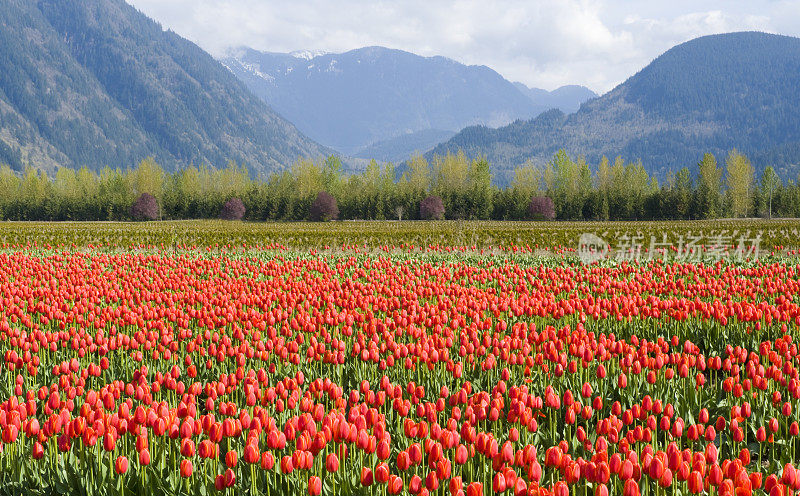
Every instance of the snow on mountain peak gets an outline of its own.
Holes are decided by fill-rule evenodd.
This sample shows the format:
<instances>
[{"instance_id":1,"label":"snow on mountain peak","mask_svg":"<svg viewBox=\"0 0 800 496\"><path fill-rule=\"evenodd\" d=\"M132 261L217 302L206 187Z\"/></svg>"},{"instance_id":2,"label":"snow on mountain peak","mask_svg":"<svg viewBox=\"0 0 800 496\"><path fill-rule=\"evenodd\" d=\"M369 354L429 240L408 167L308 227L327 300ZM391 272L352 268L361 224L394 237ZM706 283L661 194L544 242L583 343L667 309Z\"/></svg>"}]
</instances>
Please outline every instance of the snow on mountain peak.
<instances>
[{"instance_id":1,"label":"snow on mountain peak","mask_svg":"<svg viewBox=\"0 0 800 496\"><path fill-rule=\"evenodd\" d=\"M310 60L316 57L328 54L329 52L321 50L297 50L299 51L294 51L289 54L294 57L299 59Z\"/></svg>"}]
</instances>

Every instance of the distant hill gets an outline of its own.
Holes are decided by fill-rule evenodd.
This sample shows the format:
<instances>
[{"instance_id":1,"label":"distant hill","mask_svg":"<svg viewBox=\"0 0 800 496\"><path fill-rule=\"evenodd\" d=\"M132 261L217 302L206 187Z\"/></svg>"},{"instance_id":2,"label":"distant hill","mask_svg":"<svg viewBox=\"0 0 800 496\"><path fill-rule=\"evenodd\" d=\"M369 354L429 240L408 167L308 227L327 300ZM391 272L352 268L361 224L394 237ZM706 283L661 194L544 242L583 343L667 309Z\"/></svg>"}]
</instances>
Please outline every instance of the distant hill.
<instances>
[{"instance_id":1,"label":"distant hill","mask_svg":"<svg viewBox=\"0 0 800 496\"><path fill-rule=\"evenodd\" d=\"M613 157L620 155L629 160L641 159L648 171L662 177L667 171L686 166L694 168L704 152L712 152L722 159L734 147L749 156L757 170L772 164L783 177L795 178L800 169L800 114L797 110L800 99L800 38L754 32L742 32L701 37L674 47L610 92L581 106L578 112L568 115L556 110L545 113L532 120L521 120L497 129L481 126L468 127L430 152L428 156L462 149L470 155L485 154L494 168L495 176L504 181L510 178L511 170L529 159L543 164L561 147L596 164L602 155Z\"/></svg>"},{"instance_id":2,"label":"distant hill","mask_svg":"<svg viewBox=\"0 0 800 496\"><path fill-rule=\"evenodd\" d=\"M438 139L446 139L445 132L454 133L469 125L480 124L500 126L521 118L533 117L553 104L575 108L588 98L583 94L574 96L569 90L552 97L548 96L539 103L494 71L484 66L468 66L443 57L422 57L408 52L380 47L367 47L340 54L297 52L293 54L265 53L246 48L236 49L221 61L254 92L310 137L345 154L363 157L372 152L372 158L395 161L405 159L416 150L425 151L439 142L429 140L438 133Z\"/></svg>"},{"instance_id":3,"label":"distant hill","mask_svg":"<svg viewBox=\"0 0 800 496\"><path fill-rule=\"evenodd\" d=\"M397 164L406 160L414 153L423 153L440 143L452 137L456 132L433 129L428 129L405 134L382 141L377 142L359 149L352 153L354 157L369 159L373 159L390 162Z\"/></svg>"},{"instance_id":4,"label":"distant hill","mask_svg":"<svg viewBox=\"0 0 800 496\"><path fill-rule=\"evenodd\" d=\"M29 164L50 172L59 167L130 167L151 154L170 170L189 163L222 166L232 159L260 174L289 166L297 157L326 155L331 152L310 140L246 89L229 71L197 46L161 26L121 0L5 0L0 3L0 161L18 169Z\"/></svg>"},{"instance_id":5,"label":"distant hill","mask_svg":"<svg viewBox=\"0 0 800 496\"><path fill-rule=\"evenodd\" d=\"M540 113L552 109L558 109L565 113L572 113L577 111L581 104L598 96L595 92L584 86L576 85L568 85L560 87L552 91L549 91L537 88L531 88L520 82L513 83L522 93L530 98L536 106Z\"/></svg>"}]
</instances>

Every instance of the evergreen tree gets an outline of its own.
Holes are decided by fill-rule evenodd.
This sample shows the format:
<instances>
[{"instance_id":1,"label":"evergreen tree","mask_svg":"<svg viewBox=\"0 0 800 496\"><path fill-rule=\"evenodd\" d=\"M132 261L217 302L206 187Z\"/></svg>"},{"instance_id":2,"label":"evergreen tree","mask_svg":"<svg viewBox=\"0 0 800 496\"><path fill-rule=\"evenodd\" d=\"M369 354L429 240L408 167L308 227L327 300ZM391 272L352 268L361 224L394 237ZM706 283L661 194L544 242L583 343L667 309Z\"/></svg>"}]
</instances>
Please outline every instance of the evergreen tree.
<instances>
[{"instance_id":1,"label":"evergreen tree","mask_svg":"<svg viewBox=\"0 0 800 496\"><path fill-rule=\"evenodd\" d=\"M691 205L693 189L692 177L687 167L682 167L675 176L674 185L672 189L675 198L674 211L678 218L683 219L689 219L691 212Z\"/></svg>"},{"instance_id":2,"label":"evergreen tree","mask_svg":"<svg viewBox=\"0 0 800 496\"><path fill-rule=\"evenodd\" d=\"M480 157L473 160L470 164L468 175L468 190L466 193L468 208L466 217L472 219L489 219L492 211L492 196L490 167L488 162L484 157Z\"/></svg>"}]
</instances>

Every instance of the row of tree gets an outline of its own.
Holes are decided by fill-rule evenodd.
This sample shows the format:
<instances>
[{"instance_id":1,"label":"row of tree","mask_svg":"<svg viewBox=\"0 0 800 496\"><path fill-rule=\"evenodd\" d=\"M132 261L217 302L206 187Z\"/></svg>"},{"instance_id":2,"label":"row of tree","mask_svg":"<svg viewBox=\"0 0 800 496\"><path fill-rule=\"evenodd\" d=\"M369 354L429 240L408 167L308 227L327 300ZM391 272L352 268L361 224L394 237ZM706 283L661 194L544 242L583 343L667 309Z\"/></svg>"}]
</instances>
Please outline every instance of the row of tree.
<instances>
[{"instance_id":1,"label":"row of tree","mask_svg":"<svg viewBox=\"0 0 800 496\"><path fill-rule=\"evenodd\" d=\"M752 165L744 155L732 150L721 167L712 154L704 155L694 177L687 167L669 175L662 184L648 174L640 162L626 162L620 157L612 163L604 157L594 170L581 157L573 158L561 150L543 167L529 163L515 170L513 182L504 189L493 185L488 162L482 158L469 159L462 153L435 156L430 163L418 154L408 162L398 180L394 165L371 162L363 173L346 175L336 156L321 161L299 160L289 169L262 179L252 180L246 169L233 163L222 169L190 167L168 174L152 159L143 160L136 168L124 170L106 168L100 172L60 168L53 179L30 168L20 175L7 166L0 167L0 218L12 220L129 220L136 216L131 206L145 193L155 201L147 208L158 219L216 218L231 215L222 208L234 198L244 207L244 220L309 220L313 217L332 218L328 213L321 216L312 207L322 191L328 206L332 201L339 219L415 219L432 216L419 206L430 196L441 200L444 218L521 220L536 217L564 219L693 219L754 216L800 217L800 184L781 180L770 166L757 179Z\"/></svg>"}]
</instances>

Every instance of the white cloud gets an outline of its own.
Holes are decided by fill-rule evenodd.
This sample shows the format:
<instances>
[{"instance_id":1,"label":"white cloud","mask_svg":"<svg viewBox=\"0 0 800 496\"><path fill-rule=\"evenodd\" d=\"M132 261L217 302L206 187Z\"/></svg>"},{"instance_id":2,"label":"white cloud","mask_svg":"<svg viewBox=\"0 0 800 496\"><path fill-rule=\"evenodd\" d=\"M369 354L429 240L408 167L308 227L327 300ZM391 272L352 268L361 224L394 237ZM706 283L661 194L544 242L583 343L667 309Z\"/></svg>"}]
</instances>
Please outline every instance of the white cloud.
<instances>
[{"instance_id":1,"label":"white cloud","mask_svg":"<svg viewBox=\"0 0 800 496\"><path fill-rule=\"evenodd\" d=\"M511 80L519 80L529 85L551 89L564 84L584 84L598 91L607 91L634 73L672 45L706 34L752 29L800 35L800 0L784 1L756 0L748 2L733 0L722 4L708 0L659 2L584 0L456 0L452 1L430 0L298 0L290 2L275 0L127 0L139 9L217 56L230 47L244 45L263 50L282 52L308 49L339 52L370 45L379 45L402 49L423 55L443 55L465 63L487 65Z\"/></svg>"}]
</instances>

